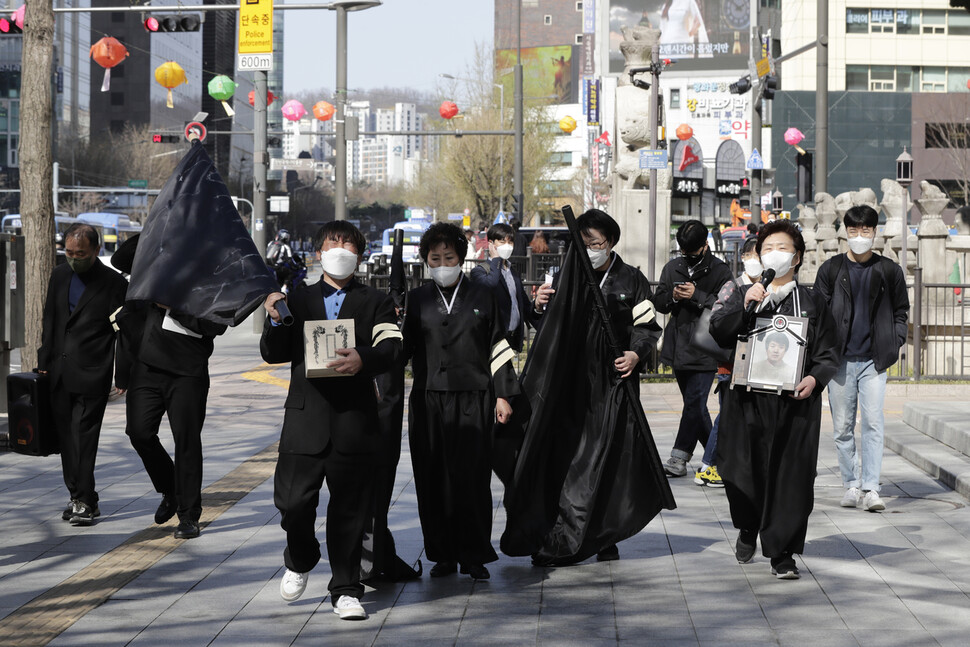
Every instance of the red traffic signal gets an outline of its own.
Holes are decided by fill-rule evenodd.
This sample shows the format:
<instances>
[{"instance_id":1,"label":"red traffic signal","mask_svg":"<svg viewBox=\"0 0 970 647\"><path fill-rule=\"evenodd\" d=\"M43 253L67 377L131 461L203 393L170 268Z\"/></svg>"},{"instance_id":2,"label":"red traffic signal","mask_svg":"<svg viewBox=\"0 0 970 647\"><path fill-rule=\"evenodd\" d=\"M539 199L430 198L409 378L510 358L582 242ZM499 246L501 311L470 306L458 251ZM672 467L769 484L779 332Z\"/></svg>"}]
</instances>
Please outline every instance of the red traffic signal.
<instances>
[{"instance_id":1,"label":"red traffic signal","mask_svg":"<svg viewBox=\"0 0 970 647\"><path fill-rule=\"evenodd\" d=\"M199 14L184 14L186 15L167 16L161 17L149 16L142 22L146 30L153 33L160 32L192 32L199 31L202 22Z\"/></svg>"},{"instance_id":2,"label":"red traffic signal","mask_svg":"<svg viewBox=\"0 0 970 647\"><path fill-rule=\"evenodd\" d=\"M149 16L143 23L146 30L150 32L157 32L159 29L159 23L158 19L153 16Z\"/></svg>"}]
</instances>

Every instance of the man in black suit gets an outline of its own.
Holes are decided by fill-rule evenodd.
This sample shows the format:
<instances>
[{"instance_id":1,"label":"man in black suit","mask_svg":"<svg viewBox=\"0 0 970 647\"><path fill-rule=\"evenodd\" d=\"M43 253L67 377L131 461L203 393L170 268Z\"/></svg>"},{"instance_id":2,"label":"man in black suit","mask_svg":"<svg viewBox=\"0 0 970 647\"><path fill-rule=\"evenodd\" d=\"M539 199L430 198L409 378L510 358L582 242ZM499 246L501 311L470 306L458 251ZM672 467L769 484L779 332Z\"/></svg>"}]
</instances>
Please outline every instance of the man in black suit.
<instances>
[{"instance_id":1,"label":"man in black suit","mask_svg":"<svg viewBox=\"0 0 970 647\"><path fill-rule=\"evenodd\" d=\"M472 281L491 290L495 296L499 309L499 314L509 345L517 352L522 350L526 323L534 327L540 316L541 304L549 301L545 292L535 305L528 297L518 274L510 265L508 261L513 252L515 233L511 226L500 223L491 226L487 232L489 260L487 264L476 265L471 272ZM551 287L544 290L551 293Z\"/></svg>"},{"instance_id":2,"label":"man in black suit","mask_svg":"<svg viewBox=\"0 0 970 647\"><path fill-rule=\"evenodd\" d=\"M260 343L262 358L269 363L292 363L274 485L274 497L287 538L284 560L286 570L280 586L281 597L288 602L297 600L305 590L309 572L322 558L315 531L319 492L325 478L330 493L327 514L326 542L332 576L328 586L334 610L342 619L363 619L368 616L359 602L364 590L359 578L363 535L370 513L374 479L382 447L375 377L390 370L400 355L402 337L390 295L355 281L354 274L367 242L357 228L345 221L333 221L320 228L315 242L324 276L318 283L291 291L288 297L273 292L263 303L270 317ZM356 347L337 350L341 358L329 364L341 375L333 377L306 378L303 323L327 319L353 319ZM292 326L282 326L276 304L285 298L295 320Z\"/></svg>"},{"instance_id":3,"label":"man in black suit","mask_svg":"<svg viewBox=\"0 0 970 647\"><path fill-rule=\"evenodd\" d=\"M64 479L72 500L61 517L75 525L91 525L100 514L94 472L101 427L115 367L116 332L109 317L123 306L128 281L99 261L100 240L97 231L91 225L76 223L64 233L66 263L55 268L50 278L43 317L42 345L38 357L39 370L50 374L53 413L58 436ZM123 394L128 382L128 364L122 352L117 354L116 387Z\"/></svg>"}]
</instances>

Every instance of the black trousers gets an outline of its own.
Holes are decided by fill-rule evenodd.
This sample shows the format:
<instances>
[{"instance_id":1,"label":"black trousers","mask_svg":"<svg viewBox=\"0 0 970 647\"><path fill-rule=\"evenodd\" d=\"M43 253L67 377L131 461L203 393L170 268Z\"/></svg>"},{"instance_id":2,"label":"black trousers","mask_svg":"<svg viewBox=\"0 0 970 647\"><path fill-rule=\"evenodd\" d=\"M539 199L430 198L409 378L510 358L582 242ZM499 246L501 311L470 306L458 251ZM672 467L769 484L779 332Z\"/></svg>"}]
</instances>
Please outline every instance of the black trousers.
<instances>
[{"instance_id":1,"label":"black trousers","mask_svg":"<svg viewBox=\"0 0 970 647\"><path fill-rule=\"evenodd\" d=\"M487 391L452 392L412 390L409 413L409 437L419 514L428 559L435 562L454 561L464 564L483 564L498 560L491 543L492 502L490 486L491 476L491 435L494 401Z\"/></svg>"},{"instance_id":2,"label":"black trousers","mask_svg":"<svg viewBox=\"0 0 970 647\"><path fill-rule=\"evenodd\" d=\"M201 515L203 463L201 432L204 423L209 382L208 376L183 376L150 367L140 362L133 367L127 399L127 433L134 448L141 458L156 491L164 495L174 495L178 502L178 517L198 521ZM175 443L174 462L159 440L158 435L162 418L167 412Z\"/></svg>"},{"instance_id":3,"label":"black trousers","mask_svg":"<svg viewBox=\"0 0 970 647\"><path fill-rule=\"evenodd\" d=\"M332 575L328 586L333 604L342 594L360 598L364 591L360 578L362 543L365 526L370 518L373 493L373 458L369 455L342 456L336 452L331 444L323 453L315 455L279 453L274 482L274 503L281 513L281 526L286 533L287 545L284 554L284 563L289 570L301 573L311 571L321 558L320 544L316 537L316 514L320 490L325 478L329 492L326 521L326 544Z\"/></svg>"},{"instance_id":4,"label":"black trousers","mask_svg":"<svg viewBox=\"0 0 970 647\"><path fill-rule=\"evenodd\" d=\"M712 371L693 371L675 370L674 374L683 399L683 407L677 435L672 449L683 453L689 459L699 441L705 448L712 428L712 422L707 405L707 401L716 373Z\"/></svg>"},{"instance_id":5,"label":"black trousers","mask_svg":"<svg viewBox=\"0 0 970 647\"><path fill-rule=\"evenodd\" d=\"M109 395L95 396L68 393L62 387L53 389L52 396L53 415L58 437L64 481L72 499L76 499L93 508L100 501L95 488L94 470L103 417Z\"/></svg>"}]
</instances>

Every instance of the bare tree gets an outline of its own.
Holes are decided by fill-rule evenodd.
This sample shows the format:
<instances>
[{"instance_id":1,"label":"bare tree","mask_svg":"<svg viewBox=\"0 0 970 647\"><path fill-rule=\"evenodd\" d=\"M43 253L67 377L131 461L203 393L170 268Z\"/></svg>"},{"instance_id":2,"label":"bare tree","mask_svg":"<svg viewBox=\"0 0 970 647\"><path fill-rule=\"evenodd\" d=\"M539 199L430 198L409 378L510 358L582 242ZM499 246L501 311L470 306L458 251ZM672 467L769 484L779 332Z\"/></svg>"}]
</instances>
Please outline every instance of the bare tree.
<instances>
[{"instance_id":1,"label":"bare tree","mask_svg":"<svg viewBox=\"0 0 970 647\"><path fill-rule=\"evenodd\" d=\"M26 9L23 33L21 92L20 146L19 151L21 191L21 209L25 247L25 345L21 352L21 365L27 369L37 366L38 351L42 340L42 320L49 279L54 263L53 237L54 232L52 191L53 187L52 158L52 105L51 86L54 22L53 5L49 2L30 2Z\"/></svg>"},{"instance_id":2,"label":"bare tree","mask_svg":"<svg viewBox=\"0 0 970 647\"><path fill-rule=\"evenodd\" d=\"M951 201L957 207L970 204L970 97L960 93L951 93L946 95L940 108L941 122L926 123L925 142L926 148L939 150L946 162L946 168L936 171L950 177L937 177L943 180L952 180L963 196L962 205L951 197ZM948 187L940 183L942 189L950 195L953 186Z\"/></svg>"},{"instance_id":3,"label":"bare tree","mask_svg":"<svg viewBox=\"0 0 970 647\"><path fill-rule=\"evenodd\" d=\"M146 179L150 188L158 189L168 180L175 166L189 146L188 141L175 144L155 144L151 142L151 129L149 125L139 126L127 125L122 131L102 133L86 142L81 142L72 150L68 147L61 147L65 151L59 160L62 172L83 186L124 186L129 179Z\"/></svg>"}]
</instances>

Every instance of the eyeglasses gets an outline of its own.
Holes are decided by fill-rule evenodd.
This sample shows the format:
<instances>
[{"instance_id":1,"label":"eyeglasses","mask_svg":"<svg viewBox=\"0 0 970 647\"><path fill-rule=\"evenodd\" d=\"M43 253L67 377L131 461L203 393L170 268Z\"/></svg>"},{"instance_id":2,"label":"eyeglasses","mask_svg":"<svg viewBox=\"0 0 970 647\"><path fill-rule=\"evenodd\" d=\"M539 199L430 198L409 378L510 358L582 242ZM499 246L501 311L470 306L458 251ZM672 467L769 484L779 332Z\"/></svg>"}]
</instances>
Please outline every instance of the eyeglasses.
<instances>
[{"instance_id":1,"label":"eyeglasses","mask_svg":"<svg viewBox=\"0 0 970 647\"><path fill-rule=\"evenodd\" d=\"M875 228L866 226L861 227L847 227L846 230L848 236L851 237L862 235L867 236L871 234L875 231Z\"/></svg>"},{"instance_id":2,"label":"eyeglasses","mask_svg":"<svg viewBox=\"0 0 970 647\"><path fill-rule=\"evenodd\" d=\"M609 242L608 240L601 240L603 241L591 242L587 242L586 247L590 249L597 250L604 250L608 248Z\"/></svg>"}]
</instances>

